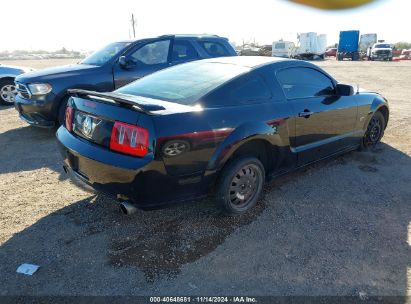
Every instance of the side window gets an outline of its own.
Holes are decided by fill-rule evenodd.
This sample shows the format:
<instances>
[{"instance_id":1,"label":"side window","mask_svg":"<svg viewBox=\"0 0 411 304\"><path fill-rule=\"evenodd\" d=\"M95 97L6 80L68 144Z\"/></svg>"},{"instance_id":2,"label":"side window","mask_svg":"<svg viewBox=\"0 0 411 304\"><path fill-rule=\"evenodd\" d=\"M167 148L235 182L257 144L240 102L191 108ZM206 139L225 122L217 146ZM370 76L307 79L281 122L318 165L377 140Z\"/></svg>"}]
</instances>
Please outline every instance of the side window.
<instances>
[{"instance_id":1,"label":"side window","mask_svg":"<svg viewBox=\"0 0 411 304\"><path fill-rule=\"evenodd\" d=\"M232 88L230 92L230 96L232 100L244 103L244 102L261 100L262 99L266 99L271 97L270 91L259 76L255 76L253 77L246 78L238 83Z\"/></svg>"},{"instance_id":2,"label":"side window","mask_svg":"<svg viewBox=\"0 0 411 304\"><path fill-rule=\"evenodd\" d=\"M187 61L194 60L198 58L198 56L197 52L191 43L187 41L184 41L174 40L173 46L172 59L173 62Z\"/></svg>"},{"instance_id":3,"label":"side window","mask_svg":"<svg viewBox=\"0 0 411 304\"><path fill-rule=\"evenodd\" d=\"M288 99L305 98L313 97L318 96L326 96L335 94L334 86L330 78L320 72L310 68L303 68L297 67L295 68L290 68L278 71L277 74L277 78L285 94Z\"/></svg>"},{"instance_id":4,"label":"side window","mask_svg":"<svg viewBox=\"0 0 411 304\"><path fill-rule=\"evenodd\" d=\"M133 53L131 54L130 58L135 64L152 65L167 63L168 56L170 43L170 40L163 40L149 43L138 49Z\"/></svg>"},{"instance_id":5,"label":"side window","mask_svg":"<svg viewBox=\"0 0 411 304\"><path fill-rule=\"evenodd\" d=\"M213 57L221 57L228 56L229 54L226 48L221 44L217 42L205 41L199 41L200 44L204 49L207 53L209 55Z\"/></svg>"},{"instance_id":6,"label":"side window","mask_svg":"<svg viewBox=\"0 0 411 304\"><path fill-rule=\"evenodd\" d=\"M215 92L210 94L209 98L207 98L207 105L212 106L227 106L238 105L251 104L258 103L271 98L271 93L269 89L259 75L249 76L241 77L230 82L216 90Z\"/></svg>"}]
</instances>

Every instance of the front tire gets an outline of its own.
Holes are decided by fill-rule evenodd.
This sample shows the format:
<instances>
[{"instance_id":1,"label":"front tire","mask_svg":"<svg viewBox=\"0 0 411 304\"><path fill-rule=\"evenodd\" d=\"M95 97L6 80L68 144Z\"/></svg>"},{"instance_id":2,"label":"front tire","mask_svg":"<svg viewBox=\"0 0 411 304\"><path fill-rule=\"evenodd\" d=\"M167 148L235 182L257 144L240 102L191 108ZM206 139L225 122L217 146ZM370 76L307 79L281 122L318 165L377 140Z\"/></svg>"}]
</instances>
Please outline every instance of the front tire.
<instances>
[{"instance_id":1,"label":"front tire","mask_svg":"<svg viewBox=\"0 0 411 304\"><path fill-rule=\"evenodd\" d=\"M216 199L217 206L221 209L224 214L230 216L242 214L253 208L256 204L261 194L265 179L265 172L264 167L258 159L254 157L243 157L234 160L225 167L221 173L220 177L217 184Z\"/></svg>"},{"instance_id":2,"label":"front tire","mask_svg":"<svg viewBox=\"0 0 411 304\"><path fill-rule=\"evenodd\" d=\"M373 116L370 121L361 143L360 150L363 150L368 148L369 147L373 147L377 145L381 140L384 134L385 126L386 128L386 123L385 119L383 115L380 111L377 111Z\"/></svg>"},{"instance_id":3,"label":"front tire","mask_svg":"<svg viewBox=\"0 0 411 304\"><path fill-rule=\"evenodd\" d=\"M13 105L15 100L15 96L17 95L16 86L15 88L14 80L10 79L5 79L7 80L0 80L0 104L3 105Z\"/></svg>"}]
</instances>

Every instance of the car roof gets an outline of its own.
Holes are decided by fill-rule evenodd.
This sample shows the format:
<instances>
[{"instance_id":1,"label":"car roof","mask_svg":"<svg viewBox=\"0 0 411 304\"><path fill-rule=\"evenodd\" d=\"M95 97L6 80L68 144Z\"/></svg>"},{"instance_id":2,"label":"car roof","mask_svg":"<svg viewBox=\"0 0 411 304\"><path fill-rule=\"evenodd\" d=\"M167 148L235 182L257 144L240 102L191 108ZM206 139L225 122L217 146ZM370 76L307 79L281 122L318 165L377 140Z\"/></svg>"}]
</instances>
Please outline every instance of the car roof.
<instances>
[{"instance_id":1,"label":"car roof","mask_svg":"<svg viewBox=\"0 0 411 304\"><path fill-rule=\"evenodd\" d=\"M163 35L155 37L148 37L139 39L131 40L126 40L116 41L116 43L131 43L141 41L150 40L154 39L171 37L178 38L196 38L201 39L205 38L208 39L214 39L219 38L223 39L228 40L227 38L212 34L166 34L168 35Z\"/></svg>"},{"instance_id":2,"label":"car roof","mask_svg":"<svg viewBox=\"0 0 411 304\"><path fill-rule=\"evenodd\" d=\"M228 39L214 34L171 34L169 35L163 35L158 37L167 37L184 38L200 38L198 39L205 38L219 38Z\"/></svg>"},{"instance_id":3,"label":"car roof","mask_svg":"<svg viewBox=\"0 0 411 304\"><path fill-rule=\"evenodd\" d=\"M212 58L201 60L201 62L219 63L224 64L230 64L247 67L254 69L255 68L274 63L281 62L297 62L298 60L289 59L287 58L275 57L253 56L232 56L230 57L224 57Z\"/></svg>"}]
</instances>

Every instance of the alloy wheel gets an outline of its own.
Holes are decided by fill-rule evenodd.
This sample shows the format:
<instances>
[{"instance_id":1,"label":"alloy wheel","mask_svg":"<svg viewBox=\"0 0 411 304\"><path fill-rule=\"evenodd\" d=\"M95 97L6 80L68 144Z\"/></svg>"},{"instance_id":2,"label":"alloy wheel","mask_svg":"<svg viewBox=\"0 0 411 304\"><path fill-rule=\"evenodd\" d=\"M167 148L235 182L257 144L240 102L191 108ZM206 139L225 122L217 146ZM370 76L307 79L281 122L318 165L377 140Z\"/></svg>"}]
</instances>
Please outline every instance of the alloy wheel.
<instances>
[{"instance_id":1,"label":"alloy wheel","mask_svg":"<svg viewBox=\"0 0 411 304\"><path fill-rule=\"evenodd\" d=\"M0 96L4 102L11 104L13 104L15 100L15 96L17 95L17 91L15 85L9 84L7 84L0 88Z\"/></svg>"}]
</instances>

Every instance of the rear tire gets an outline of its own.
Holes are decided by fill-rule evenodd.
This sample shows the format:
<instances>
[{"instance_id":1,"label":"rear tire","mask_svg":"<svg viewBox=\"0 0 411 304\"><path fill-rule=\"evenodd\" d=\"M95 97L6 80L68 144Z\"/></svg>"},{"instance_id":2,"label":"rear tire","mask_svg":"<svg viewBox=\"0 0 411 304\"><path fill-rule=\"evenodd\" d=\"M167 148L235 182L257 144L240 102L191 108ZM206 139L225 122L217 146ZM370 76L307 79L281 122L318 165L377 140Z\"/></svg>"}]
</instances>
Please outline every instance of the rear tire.
<instances>
[{"instance_id":1,"label":"rear tire","mask_svg":"<svg viewBox=\"0 0 411 304\"><path fill-rule=\"evenodd\" d=\"M15 95L16 97L17 93L15 85L14 80L10 79L6 79L4 80L0 80L0 105L13 105L15 100Z\"/></svg>"},{"instance_id":2,"label":"rear tire","mask_svg":"<svg viewBox=\"0 0 411 304\"><path fill-rule=\"evenodd\" d=\"M367 129L361 142L360 149L361 150L365 150L370 147L375 147L381 140L384 134L384 131L386 126L386 122L383 114L379 111L377 111L373 116L370 121L367 127Z\"/></svg>"},{"instance_id":3,"label":"rear tire","mask_svg":"<svg viewBox=\"0 0 411 304\"><path fill-rule=\"evenodd\" d=\"M253 208L256 204L261 194L265 179L265 172L264 167L258 159L254 157L245 157L241 158L235 159L223 169L218 180L216 192L216 201L217 205L222 211L226 215L232 216L242 214Z\"/></svg>"}]
</instances>

